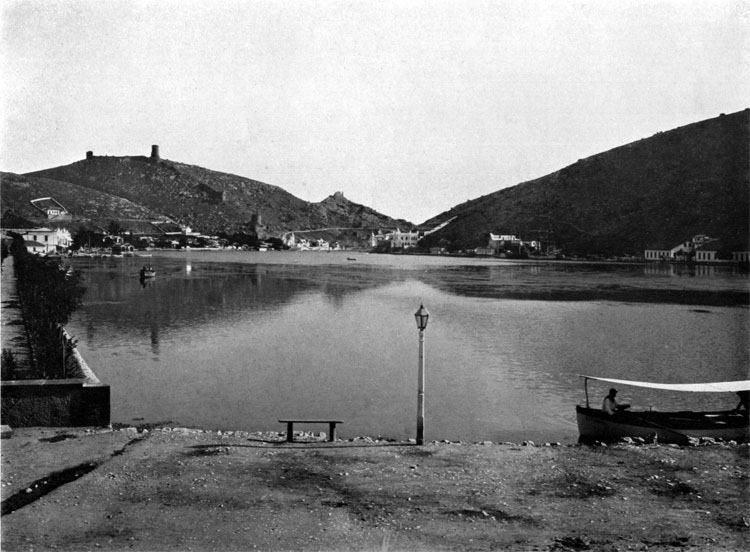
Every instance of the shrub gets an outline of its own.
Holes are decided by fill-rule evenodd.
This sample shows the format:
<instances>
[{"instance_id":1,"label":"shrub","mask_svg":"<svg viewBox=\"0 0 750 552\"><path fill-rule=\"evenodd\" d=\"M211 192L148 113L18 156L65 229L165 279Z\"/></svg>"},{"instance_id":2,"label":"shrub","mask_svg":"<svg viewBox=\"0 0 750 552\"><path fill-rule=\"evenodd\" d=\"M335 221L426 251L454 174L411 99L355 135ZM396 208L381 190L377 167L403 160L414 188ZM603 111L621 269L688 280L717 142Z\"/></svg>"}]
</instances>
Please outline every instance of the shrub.
<instances>
[{"instance_id":1,"label":"shrub","mask_svg":"<svg viewBox=\"0 0 750 552\"><path fill-rule=\"evenodd\" d=\"M1 371L0 379L5 380L10 380L15 379L15 373L17 369L17 365L15 357L11 349L3 348L0 360L0 373Z\"/></svg>"},{"instance_id":2,"label":"shrub","mask_svg":"<svg viewBox=\"0 0 750 552\"><path fill-rule=\"evenodd\" d=\"M63 327L69 320L73 312L81 305L84 292L81 276L56 260L41 258L28 253L23 245L23 240L15 239L13 245L18 294L23 308L25 326L29 335L33 353L32 362L39 377L52 379L66 377L64 364L65 352L63 345Z\"/></svg>"}]
</instances>

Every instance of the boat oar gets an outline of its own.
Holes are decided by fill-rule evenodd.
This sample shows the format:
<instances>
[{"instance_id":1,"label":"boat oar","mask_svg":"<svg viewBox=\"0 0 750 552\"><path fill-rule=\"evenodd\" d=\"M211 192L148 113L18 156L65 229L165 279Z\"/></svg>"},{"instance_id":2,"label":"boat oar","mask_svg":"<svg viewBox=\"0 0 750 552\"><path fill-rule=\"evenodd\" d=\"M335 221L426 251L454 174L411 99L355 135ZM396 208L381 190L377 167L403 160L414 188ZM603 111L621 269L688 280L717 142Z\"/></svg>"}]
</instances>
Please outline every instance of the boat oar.
<instances>
[{"instance_id":1,"label":"boat oar","mask_svg":"<svg viewBox=\"0 0 750 552\"><path fill-rule=\"evenodd\" d=\"M689 437L683 433L642 418L630 412L629 414L634 418L639 421L643 423L662 430L673 434L679 436L679 442L684 443L689 443Z\"/></svg>"}]
</instances>

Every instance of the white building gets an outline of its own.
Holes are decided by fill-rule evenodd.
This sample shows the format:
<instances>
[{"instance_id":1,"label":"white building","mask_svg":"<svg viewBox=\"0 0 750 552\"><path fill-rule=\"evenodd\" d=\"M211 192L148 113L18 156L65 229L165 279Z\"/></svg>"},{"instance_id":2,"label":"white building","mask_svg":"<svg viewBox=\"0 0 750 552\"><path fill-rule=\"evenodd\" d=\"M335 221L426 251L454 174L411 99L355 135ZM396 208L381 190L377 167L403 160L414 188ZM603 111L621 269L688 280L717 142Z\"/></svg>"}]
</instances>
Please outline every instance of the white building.
<instances>
[{"instance_id":1,"label":"white building","mask_svg":"<svg viewBox=\"0 0 750 552\"><path fill-rule=\"evenodd\" d=\"M417 247L420 237L418 231L408 232L401 232L398 227L391 235L392 248L410 248Z\"/></svg>"},{"instance_id":2,"label":"white building","mask_svg":"<svg viewBox=\"0 0 750 552\"><path fill-rule=\"evenodd\" d=\"M669 249L664 248L658 249L659 248L648 249L644 251L644 256L647 261L690 261L698 263L739 262L746 262L750 256L750 252L744 251L731 251L731 260L727 258L720 258L720 253L722 244L720 240L711 238L701 234L683 242Z\"/></svg>"},{"instance_id":3,"label":"white building","mask_svg":"<svg viewBox=\"0 0 750 552\"><path fill-rule=\"evenodd\" d=\"M49 219L65 217L68 215L67 209L59 202L52 197L44 197L42 198L37 198L30 201L31 204L40 211Z\"/></svg>"},{"instance_id":4,"label":"white building","mask_svg":"<svg viewBox=\"0 0 750 552\"><path fill-rule=\"evenodd\" d=\"M374 247L383 242L390 242L392 248L413 248L418 246L419 239L423 236L419 231L403 232L398 227L396 230L391 232L383 233L382 230L378 230L377 234L371 232L370 245Z\"/></svg>"},{"instance_id":5,"label":"white building","mask_svg":"<svg viewBox=\"0 0 750 552\"><path fill-rule=\"evenodd\" d=\"M295 248L297 246L297 242L295 236L293 232L292 232L287 233L282 235L282 240L283 244L291 249L291 248Z\"/></svg>"},{"instance_id":6,"label":"white building","mask_svg":"<svg viewBox=\"0 0 750 552\"><path fill-rule=\"evenodd\" d=\"M66 251L72 246L72 238L69 231L65 229L36 228L20 230L17 232L22 236L29 251L36 254L46 254Z\"/></svg>"}]
</instances>

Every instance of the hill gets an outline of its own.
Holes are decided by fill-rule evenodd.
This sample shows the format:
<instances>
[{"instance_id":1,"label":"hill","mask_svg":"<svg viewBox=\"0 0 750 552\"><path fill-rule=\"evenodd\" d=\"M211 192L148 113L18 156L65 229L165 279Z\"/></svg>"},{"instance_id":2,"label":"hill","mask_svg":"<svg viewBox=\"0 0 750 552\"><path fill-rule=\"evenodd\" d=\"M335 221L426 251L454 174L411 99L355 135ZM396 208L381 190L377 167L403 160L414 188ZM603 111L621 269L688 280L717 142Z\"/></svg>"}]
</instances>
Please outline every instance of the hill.
<instances>
[{"instance_id":1,"label":"hill","mask_svg":"<svg viewBox=\"0 0 750 552\"><path fill-rule=\"evenodd\" d=\"M42 212L33 206L31 200L43 197L53 197L74 215L72 219L80 222L89 221L106 227L107 222L114 219L153 220L167 220L165 217L138 204L128 200L66 182L46 178L25 176L12 173L0 172L0 180L3 184L0 188L4 227L20 227L56 224L50 222ZM25 224L12 224L13 219L27 222ZM66 223L71 219L62 219L59 223Z\"/></svg>"},{"instance_id":2,"label":"hill","mask_svg":"<svg viewBox=\"0 0 750 552\"><path fill-rule=\"evenodd\" d=\"M431 228L450 220L443 228L422 240L425 246L442 245L455 249L473 248L485 244L489 232L517 235L525 239L547 238L570 253L589 254L641 254L646 248L667 246L671 247L694 235L703 234L724 240L730 248L748 247L750 200L750 109L681 127L589 157L551 174L466 202L425 222L420 228Z\"/></svg>"},{"instance_id":3,"label":"hill","mask_svg":"<svg viewBox=\"0 0 750 552\"><path fill-rule=\"evenodd\" d=\"M410 222L390 218L368 207L349 201L339 192L317 203L307 202L278 187L243 177L164 159L157 156L95 156L89 153L86 158L68 165L29 173L23 176L32 180L43 178L77 185L83 192L82 198L92 198L98 193L128 201L146 211L208 233L254 230L261 235L279 235L285 232L315 229L337 229L328 231L328 235L349 243L365 240L373 228L412 227ZM74 200L64 205L76 216L83 215L83 205Z\"/></svg>"}]
</instances>

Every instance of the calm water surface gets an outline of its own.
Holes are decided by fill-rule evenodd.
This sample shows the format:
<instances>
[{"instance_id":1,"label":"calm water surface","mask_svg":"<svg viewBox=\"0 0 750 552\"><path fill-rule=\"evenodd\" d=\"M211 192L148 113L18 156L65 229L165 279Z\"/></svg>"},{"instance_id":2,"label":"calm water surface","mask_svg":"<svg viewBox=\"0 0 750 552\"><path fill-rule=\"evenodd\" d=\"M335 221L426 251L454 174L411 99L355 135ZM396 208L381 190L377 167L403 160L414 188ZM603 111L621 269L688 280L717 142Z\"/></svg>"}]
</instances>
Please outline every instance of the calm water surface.
<instances>
[{"instance_id":1,"label":"calm water surface","mask_svg":"<svg viewBox=\"0 0 750 552\"><path fill-rule=\"evenodd\" d=\"M168 252L146 259L76 259L72 263L86 275L87 295L68 328L79 341L79 349L102 381L111 385L113 421L124 423L160 422L225 430L283 430L277 419L288 417L342 419L340 436L377 435L402 439L415 436L418 336L413 316L422 301L432 315L426 333L426 439L516 441L525 440L573 442L577 439L574 406L585 399L579 374L669 382L748 379L750 325L747 276L728 269L625 265L514 262L497 260L302 252ZM620 388L620 398L637 406L721 408L736 404L734 395L653 394L647 390ZM154 281L141 285L137 272L145 260L159 271ZM592 402L600 403L608 386L589 384Z\"/></svg>"}]
</instances>

